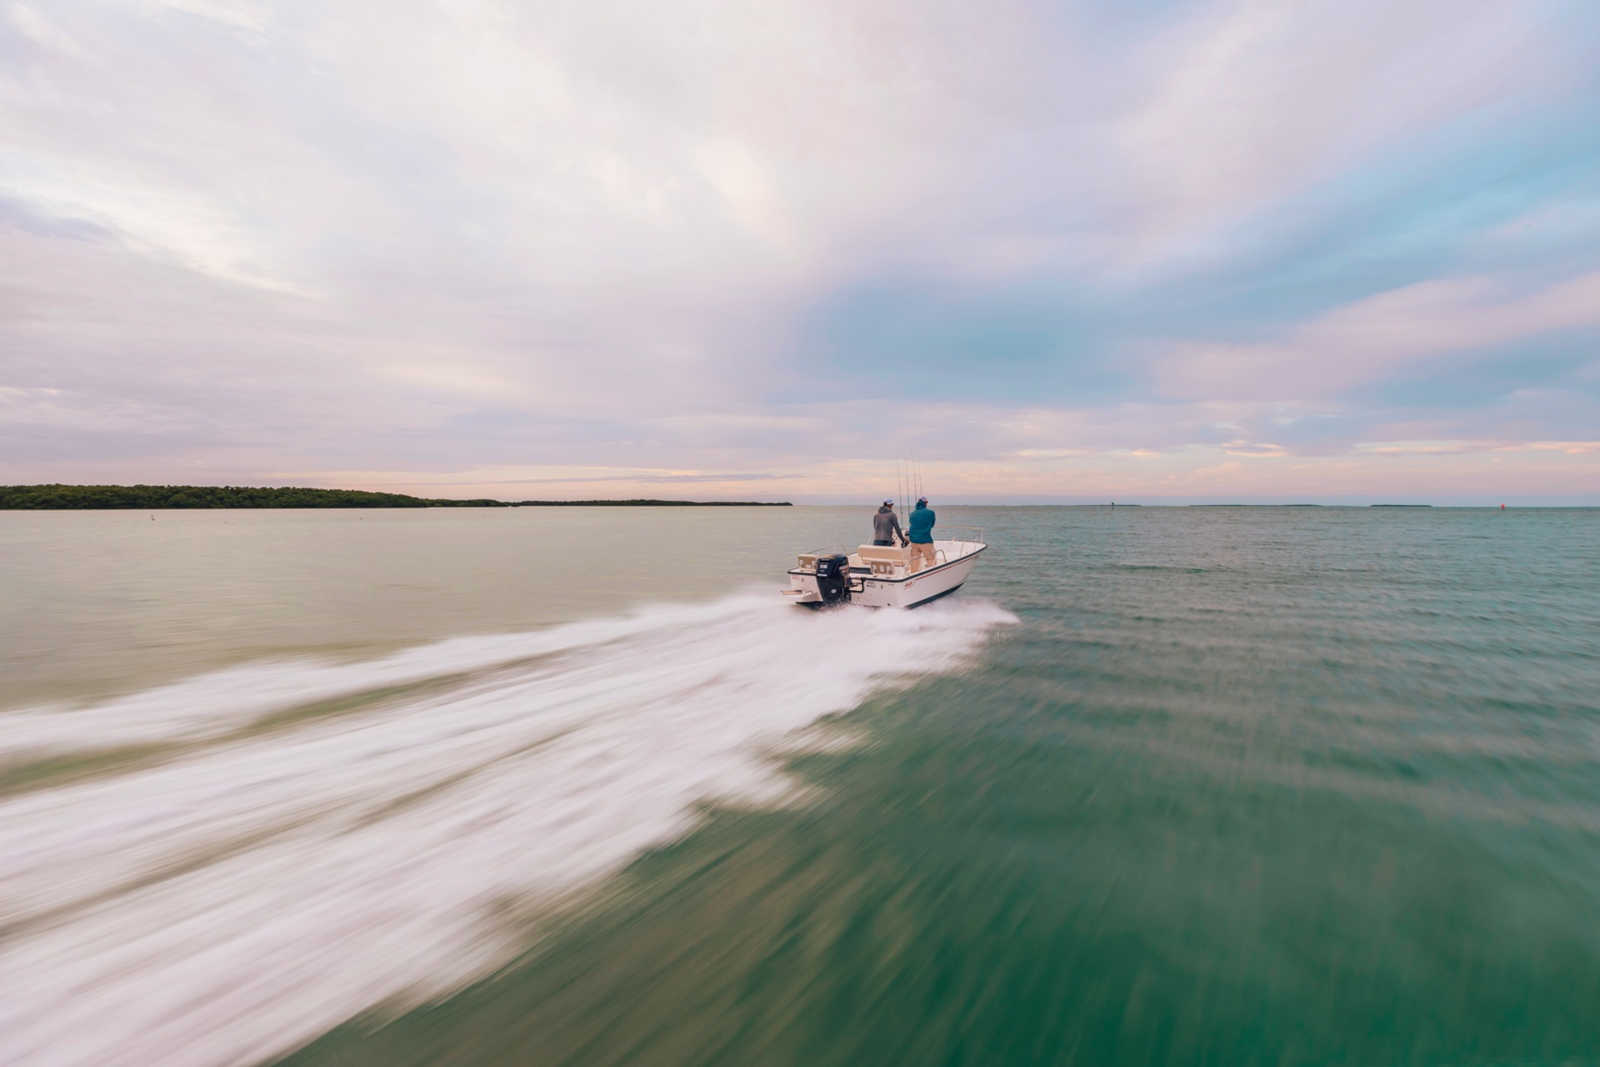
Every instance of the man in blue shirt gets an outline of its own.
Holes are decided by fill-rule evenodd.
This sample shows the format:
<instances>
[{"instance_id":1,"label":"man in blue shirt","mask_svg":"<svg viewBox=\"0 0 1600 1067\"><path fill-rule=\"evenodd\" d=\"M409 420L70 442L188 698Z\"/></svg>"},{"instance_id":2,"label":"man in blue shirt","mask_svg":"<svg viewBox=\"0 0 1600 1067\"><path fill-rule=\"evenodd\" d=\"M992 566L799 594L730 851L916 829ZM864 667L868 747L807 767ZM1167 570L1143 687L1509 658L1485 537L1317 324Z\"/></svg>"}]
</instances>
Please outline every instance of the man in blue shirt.
<instances>
[{"instance_id":1,"label":"man in blue shirt","mask_svg":"<svg viewBox=\"0 0 1600 1067\"><path fill-rule=\"evenodd\" d=\"M932 567L935 563L935 550L932 532L936 519L935 512L928 505L927 499L923 497L918 499L908 521L907 531L911 552L910 569L914 573L926 566Z\"/></svg>"}]
</instances>

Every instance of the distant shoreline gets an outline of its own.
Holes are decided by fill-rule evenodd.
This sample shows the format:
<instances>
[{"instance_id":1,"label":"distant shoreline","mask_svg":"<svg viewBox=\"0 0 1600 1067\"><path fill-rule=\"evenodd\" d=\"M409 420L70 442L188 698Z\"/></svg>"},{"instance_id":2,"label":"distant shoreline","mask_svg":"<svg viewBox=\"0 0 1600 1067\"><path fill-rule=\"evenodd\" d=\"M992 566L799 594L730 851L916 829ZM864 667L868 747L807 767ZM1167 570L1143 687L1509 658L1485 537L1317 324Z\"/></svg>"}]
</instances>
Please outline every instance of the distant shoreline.
<instances>
[{"instance_id":1,"label":"distant shoreline","mask_svg":"<svg viewBox=\"0 0 1600 1067\"><path fill-rule=\"evenodd\" d=\"M789 501L699 501L644 498L620 499L504 501L486 498L471 499L423 498L403 494L334 489L215 486L89 485L42 484L38 485L0 486L0 510L114 510L350 508L568 507L581 506L646 507L790 507Z\"/></svg>"}]
</instances>

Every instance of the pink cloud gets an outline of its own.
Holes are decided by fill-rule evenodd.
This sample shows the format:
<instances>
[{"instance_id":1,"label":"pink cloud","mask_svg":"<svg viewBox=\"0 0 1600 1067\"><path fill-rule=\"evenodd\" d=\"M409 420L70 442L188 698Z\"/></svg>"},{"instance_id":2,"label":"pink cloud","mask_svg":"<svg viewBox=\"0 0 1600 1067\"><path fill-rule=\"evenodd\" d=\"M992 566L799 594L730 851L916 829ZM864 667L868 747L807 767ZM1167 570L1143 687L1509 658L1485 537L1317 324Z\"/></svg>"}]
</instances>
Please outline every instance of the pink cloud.
<instances>
[{"instance_id":1,"label":"pink cloud","mask_svg":"<svg viewBox=\"0 0 1600 1067\"><path fill-rule=\"evenodd\" d=\"M1180 343L1158 362L1158 383L1168 395L1259 400L1303 401L1327 398L1355 386L1383 378L1408 367L1442 361L1491 346L1571 328L1600 326L1600 272L1593 272L1529 293L1516 293L1502 281L1486 278L1438 280L1400 287L1334 310L1296 327L1277 340L1262 343L1228 344Z\"/></svg>"}]
</instances>

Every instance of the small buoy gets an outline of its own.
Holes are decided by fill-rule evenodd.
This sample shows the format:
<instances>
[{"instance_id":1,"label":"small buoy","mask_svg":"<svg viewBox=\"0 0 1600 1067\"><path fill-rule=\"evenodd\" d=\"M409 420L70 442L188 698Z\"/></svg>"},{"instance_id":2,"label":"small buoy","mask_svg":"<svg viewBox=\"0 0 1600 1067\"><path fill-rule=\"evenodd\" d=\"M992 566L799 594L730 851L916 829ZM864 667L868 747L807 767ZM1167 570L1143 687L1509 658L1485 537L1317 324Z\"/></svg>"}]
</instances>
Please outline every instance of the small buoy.
<instances>
[{"instance_id":1,"label":"small buoy","mask_svg":"<svg viewBox=\"0 0 1600 1067\"><path fill-rule=\"evenodd\" d=\"M1506 505L1502 503L1499 507L1500 510L1506 510Z\"/></svg>"}]
</instances>

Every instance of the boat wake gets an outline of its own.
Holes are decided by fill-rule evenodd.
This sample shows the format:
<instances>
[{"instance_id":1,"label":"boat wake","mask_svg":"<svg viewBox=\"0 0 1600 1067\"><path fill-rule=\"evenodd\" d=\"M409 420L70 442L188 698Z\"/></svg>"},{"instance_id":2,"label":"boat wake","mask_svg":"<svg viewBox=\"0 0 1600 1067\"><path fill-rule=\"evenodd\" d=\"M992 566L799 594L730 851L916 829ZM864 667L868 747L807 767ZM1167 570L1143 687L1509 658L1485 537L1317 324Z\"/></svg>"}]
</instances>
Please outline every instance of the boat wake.
<instances>
[{"instance_id":1,"label":"boat wake","mask_svg":"<svg viewBox=\"0 0 1600 1067\"><path fill-rule=\"evenodd\" d=\"M771 756L794 731L869 694L969 663L990 630L1016 620L995 605L965 601L913 613L793 611L763 592L696 606L668 606L526 634L458 638L361 664L283 662L224 671L88 708L0 712L0 764L11 795L0 804L0 1023L10 1063L214 1065L279 1055L370 1007L432 998L492 971L525 947L528 930L505 916L528 915L622 867L633 855L691 829L699 801L717 797L772 804L791 790Z\"/></svg>"}]
</instances>

